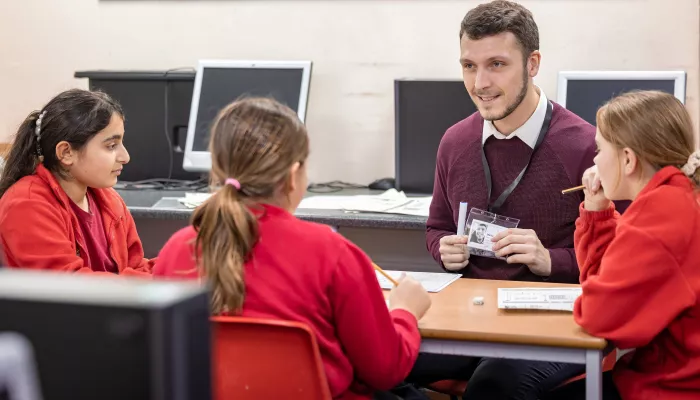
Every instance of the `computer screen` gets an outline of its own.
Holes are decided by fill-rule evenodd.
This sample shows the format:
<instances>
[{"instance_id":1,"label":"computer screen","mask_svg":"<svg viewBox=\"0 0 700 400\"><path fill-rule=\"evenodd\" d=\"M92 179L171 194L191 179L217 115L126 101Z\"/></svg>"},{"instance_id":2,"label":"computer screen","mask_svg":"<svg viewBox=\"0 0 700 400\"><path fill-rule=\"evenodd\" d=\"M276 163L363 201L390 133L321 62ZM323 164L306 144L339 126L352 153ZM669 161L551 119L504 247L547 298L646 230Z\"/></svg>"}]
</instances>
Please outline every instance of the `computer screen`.
<instances>
[{"instance_id":1,"label":"computer screen","mask_svg":"<svg viewBox=\"0 0 700 400\"><path fill-rule=\"evenodd\" d=\"M443 135L448 128L471 115L477 110L461 80L423 80L401 79L395 81L395 177L397 189L414 194L431 194L433 190L437 151Z\"/></svg>"},{"instance_id":2,"label":"computer screen","mask_svg":"<svg viewBox=\"0 0 700 400\"><path fill-rule=\"evenodd\" d=\"M605 103L614 97L623 93L636 90L658 90L672 94L685 104L686 75L685 71L563 71L559 73L558 93L557 102L591 124L596 126L596 112Z\"/></svg>"},{"instance_id":3,"label":"computer screen","mask_svg":"<svg viewBox=\"0 0 700 400\"><path fill-rule=\"evenodd\" d=\"M295 110L301 120L305 120L311 69L311 61L220 61L200 61L196 76L188 127L183 169L190 171L208 171L211 167L211 159L208 150L211 124L220 110L230 103L242 97L260 96L271 97Z\"/></svg>"},{"instance_id":4,"label":"computer screen","mask_svg":"<svg viewBox=\"0 0 700 400\"><path fill-rule=\"evenodd\" d=\"M209 298L206 288L196 282L155 281L135 278L68 274L44 271L24 271L12 269L0 269L0 332L12 332L22 337L31 348L43 400L120 400L124 399L163 400L191 400L212 398L211 355L211 338Z\"/></svg>"}]
</instances>

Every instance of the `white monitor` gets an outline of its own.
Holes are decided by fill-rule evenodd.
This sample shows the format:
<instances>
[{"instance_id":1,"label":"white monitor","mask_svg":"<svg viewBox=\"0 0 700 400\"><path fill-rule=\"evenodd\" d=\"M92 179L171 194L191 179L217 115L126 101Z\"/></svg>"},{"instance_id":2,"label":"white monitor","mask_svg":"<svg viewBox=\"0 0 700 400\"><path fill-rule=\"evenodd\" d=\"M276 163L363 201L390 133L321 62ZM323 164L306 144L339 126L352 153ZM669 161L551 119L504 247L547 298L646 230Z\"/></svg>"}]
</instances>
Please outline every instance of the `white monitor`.
<instances>
[{"instance_id":1,"label":"white monitor","mask_svg":"<svg viewBox=\"0 0 700 400\"><path fill-rule=\"evenodd\" d=\"M244 96L261 96L270 97L285 104L297 112L301 121L305 121L311 72L311 61L246 61L224 60L201 60L198 65L193 93L183 165L184 170L190 171L205 172L211 170L211 158L208 148L211 124L220 110L233 101Z\"/></svg>"},{"instance_id":2,"label":"white monitor","mask_svg":"<svg viewBox=\"0 0 700 400\"><path fill-rule=\"evenodd\" d=\"M686 71L561 71L559 74L557 102L590 123L594 125L597 111L605 102L620 94L635 90L657 90L666 92L673 95L685 104L686 82Z\"/></svg>"}]
</instances>

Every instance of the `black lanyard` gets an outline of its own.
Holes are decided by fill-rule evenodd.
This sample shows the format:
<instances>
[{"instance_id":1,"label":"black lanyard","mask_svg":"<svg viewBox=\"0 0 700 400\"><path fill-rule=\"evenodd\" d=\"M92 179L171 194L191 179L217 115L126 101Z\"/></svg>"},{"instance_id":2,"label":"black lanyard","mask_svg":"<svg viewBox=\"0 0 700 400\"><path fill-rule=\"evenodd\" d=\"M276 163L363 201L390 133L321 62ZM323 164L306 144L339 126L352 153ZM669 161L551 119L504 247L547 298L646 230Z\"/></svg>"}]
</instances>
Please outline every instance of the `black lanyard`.
<instances>
[{"instance_id":1,"label":"black lanyard","mask_svg":"<svg viewBox=\"0 0 700 400\"><path fill-rule=\"evenodd\" d=\"M553 108L551 102L548 102L545 117L537 140L526 165L523 169L510 185L503 191L493 204L491 204L492 180L489 165L485 154L483 144L481 149L483 169L484 169L487 186L487 197L488 211L498 213L498 211L505 201L517 186L521 180L528 168L535 152L544 139L549 128L552 116L552 112Z\"/></svg>"}]
</instances>

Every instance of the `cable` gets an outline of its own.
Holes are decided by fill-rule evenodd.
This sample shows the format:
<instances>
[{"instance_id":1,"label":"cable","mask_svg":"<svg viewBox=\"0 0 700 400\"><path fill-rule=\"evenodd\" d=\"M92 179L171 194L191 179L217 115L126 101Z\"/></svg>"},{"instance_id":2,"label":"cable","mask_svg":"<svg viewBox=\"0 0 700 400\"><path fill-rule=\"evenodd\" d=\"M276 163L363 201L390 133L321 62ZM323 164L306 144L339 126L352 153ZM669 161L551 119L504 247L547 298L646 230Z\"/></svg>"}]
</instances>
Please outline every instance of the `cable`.
<instances>
[{"instance_id":1,"label":"cable","mask_svg":"<svg viewBox=\"0 0 700 400\"><path fill-rule=\"evenodd\" d=\"M149 179L145 180L130 182L119 181L113 188L120 190L150 190L173 191L204 191L209 189L209 185L207 179L191 180L193 181L170 179Z\"/></svg>"},{"instance_id":2,"label":"cable","mask_svg":"<svg viewBox=\"0 0 700 400\"><path fill-rule=\"evenodd\" d=\"M169 69L164 72L163 77L166 78L165 82L164 95L164 131L167 143L168 143L168 149L169 163L167 179L169 180L172 179L174 164L173 147L169 129L169 90L170 82L167 78L171 72L182 71L187 70L196 72L195 68L189 67L179 67L177 68Z\"/></svg>"},{"instance_id":3,"label":"cable","mask_svg":"<svg viewBox=\"0 0 700 400\"><path fill-rule=\"evenodd\" d=\"M354 184L336 180L331 182L315 183L309 184L307 191L314 193L328 193L337 192L346 189L364 189L368 187L365 185Z\"/></svg>"}]
</instances>

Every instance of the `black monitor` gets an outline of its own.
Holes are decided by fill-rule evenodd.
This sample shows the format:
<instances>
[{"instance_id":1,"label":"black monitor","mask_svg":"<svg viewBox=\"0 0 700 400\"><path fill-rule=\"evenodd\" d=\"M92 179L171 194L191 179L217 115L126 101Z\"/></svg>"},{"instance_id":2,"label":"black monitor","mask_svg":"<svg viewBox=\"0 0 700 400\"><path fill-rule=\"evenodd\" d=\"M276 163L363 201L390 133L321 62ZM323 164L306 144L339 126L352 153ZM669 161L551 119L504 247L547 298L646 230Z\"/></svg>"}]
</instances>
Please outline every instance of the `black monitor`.
<instances>
[{"instance_id":1,"label":"black monitor","mask_svg":"<svg viewBox=\"0 0 700 400\"><path fill-rule=\"evenodd\" d=\"M678 98L681 102L685 103L686 75L685 71L561 71L559 75L557 102L591 124L596 126L596 112L605 103L614 97L623 93L636 90L656 90L669 93Z\"/></svg>"},{"instance_id":2,"label":"black monitor","mask_svg":"<svg viewBox=\"0 0 700 400\"><path fill-rule=\"evenodd\" d=\"M447 129L477 111L462 81L458 80L423 80L401 79L395 81L395 170L396 188L408 193L421 194L432 194L433 190L437 151L442 137Z\"/></svg>"},{"instance_id":3,"label":"black monitor","mask_svg":"<svg viewBox=\"0 0 700 400\"><path fill-rule=\"evenodd\" d=\"M211 157L208 151L210 127L218 112L230 103L244 96L256 96L271 97L296 111L301 121L305 120L311 69L311 61L250 61L205 60L199 61L192 100L183 167L187 171L209 171L211 167Z\"/></svg>"},{"instance_id":4,"label":"black monitor","mask_svg":"<svg viewBox=\"0 0 700 400\"><path fill-rule=\"evenodd\" d=\"M133 278L68 274L43 271L24 271L3 268L0 272L0 331L21 335L31 346L43 400L124 400L195 400L212 398L211 360L211 338L208 294L201 285L190 282L163 282Z\"/></svg>"},{"instance_id":5,"label":"black monitor","mask_svg":"<svg viewBox=\"0 0 700 400\"><path fill-rule=\"evenodd\" d=\"M188 121L195 78L194 71L168 70L170 71L80 71L75 73L76 78L89 78L89 89L104 91L120 103L125 114L125 131L124 144L130 155L131 159L122 172L119 179L120 183L148 180L196 180L202 178L202 173L189 172L182 169Z\"/></svg>"},{"instance_id":6,"label":"black monitor","mask_svg":"<svg viewBox=\"0 0 700 400\"><path fill-rule=\"evenodd\" d=\"M0 400L41 400L41 395L36 372L36 364L32 347L26 337L15 332L0 332Z\"/></svg>"}]
</instances>

